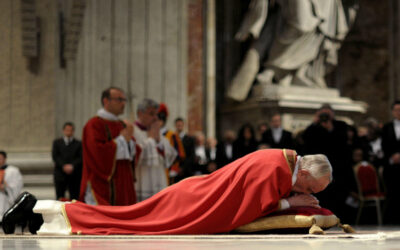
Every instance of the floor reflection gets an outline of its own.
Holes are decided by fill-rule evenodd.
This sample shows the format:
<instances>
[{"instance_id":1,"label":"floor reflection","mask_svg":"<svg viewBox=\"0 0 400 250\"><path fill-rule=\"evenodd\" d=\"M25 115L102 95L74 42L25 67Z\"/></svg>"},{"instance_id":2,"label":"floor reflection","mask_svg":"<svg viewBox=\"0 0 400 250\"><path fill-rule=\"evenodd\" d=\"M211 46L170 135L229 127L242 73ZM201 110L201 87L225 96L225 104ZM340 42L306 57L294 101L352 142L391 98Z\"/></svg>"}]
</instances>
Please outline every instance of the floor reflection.
<instances>
[{"instance_id":1,"label":"floor reflection","mask_svg":"<svg viewBox=\"0 0 400 250\"><path fill-rule=\"evenodd\" d=\"M364 227L358 229L359 234L352 238L344 235L339 232L329 233L325 236L289 235L278 236L262 235L243 236L221 235L199 236L164 236L160 237L152 236L148 237L144 236L113 236L95 237L91 236L75 237L61 237L18 235L7 236L5 235L0 235L0 242L1 249L54 249L58 250L77 249L111 249L115 250L132 249L150 249L154 250L175 249L188 249L192 250L203 249L216 249L221 250L228 249L232 250L241 249L249 250L258 249L286 249L290 250L327 249L350 249L354 250L381 249L400 249L400 227L390 227L378 228Z\"/></svg>"}]
</instances>

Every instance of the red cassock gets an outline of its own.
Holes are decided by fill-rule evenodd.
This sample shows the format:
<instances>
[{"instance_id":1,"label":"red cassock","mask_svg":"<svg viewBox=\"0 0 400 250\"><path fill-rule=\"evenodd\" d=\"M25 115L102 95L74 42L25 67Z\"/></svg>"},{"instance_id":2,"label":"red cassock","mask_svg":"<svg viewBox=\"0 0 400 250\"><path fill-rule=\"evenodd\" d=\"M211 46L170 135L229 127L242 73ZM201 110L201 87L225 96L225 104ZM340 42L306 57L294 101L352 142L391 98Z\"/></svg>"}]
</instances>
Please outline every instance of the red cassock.
<instances>
[{"instance_id":1,"label":"red cassock","mask_svg":"<svg viewBox=\"0 0 400 250\"><path fill-rule=\"evenodd\" d=\"M65 214L70 224L72 234L205 234L229 232L241 225L251 222L257 218L268 214L277 210L279 206L279 200L289 196L292 186L292 174L296 160L296 152L289 150L271 149L267 150L260 150L243 157L209 175L188 178L161 191L152 197L146 200L131 206L92 206L80 202L65 204Z\"/></svg>"},{"instance_id":2,"label":"red cassock","mask_svg":"<svg viewBox=\"0 0 400 250\"><path fill-rule=\"evenodd\" d=\"M82 141L83 153L83 167L80 194L80 200L84 201L85 192L89 184L93 195L98 205L130 205L136 203L136 194L134 186L134 180L133 163L128 160L116 160L116 152L117 146L113 139L117 137L122 129L124 128L124 124L120 121L112 121L103 119L99 117L94 117L88 121L84 128Z\"/></svg>"}]
</instances>

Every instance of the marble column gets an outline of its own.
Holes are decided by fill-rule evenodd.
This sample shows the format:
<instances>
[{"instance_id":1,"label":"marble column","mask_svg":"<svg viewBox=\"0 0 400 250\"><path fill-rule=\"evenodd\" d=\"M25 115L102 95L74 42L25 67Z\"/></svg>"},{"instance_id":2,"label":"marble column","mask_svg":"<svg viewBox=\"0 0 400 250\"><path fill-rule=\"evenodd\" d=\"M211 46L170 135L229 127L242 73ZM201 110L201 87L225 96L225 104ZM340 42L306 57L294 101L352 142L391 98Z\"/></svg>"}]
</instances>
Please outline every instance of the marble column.
<instances>
[{"instance_id":1,"label":"marble column","mask_svg":"<svg viewBox=\"0 0 400 250\"><path fill-rule=\"evenodd\" d=\"M215 8L215 0L207 0L207 53L206 68L207 72L206 99L207 99L206 106L206 131L208 137L216 137L215 129L216 131L216 92L215 94L216 86L216 54L215 50L216 44L216 26L215 19L216 15Z\"/></svg>"},{"instance_id":2,"label":"marble column","mask_svg":"<svg viewBox=\"0 0 400 250\"><path fill-rule=\"evenodd\" d=\"M188 93L188 132L203 131L204 127L203 120L204 122L204 98L203 100L204 92L203 67L203 39L204 35L203 24L203 0L189 0L188 3L188 64L187 69Z\"/></svg>"}]
</instances>

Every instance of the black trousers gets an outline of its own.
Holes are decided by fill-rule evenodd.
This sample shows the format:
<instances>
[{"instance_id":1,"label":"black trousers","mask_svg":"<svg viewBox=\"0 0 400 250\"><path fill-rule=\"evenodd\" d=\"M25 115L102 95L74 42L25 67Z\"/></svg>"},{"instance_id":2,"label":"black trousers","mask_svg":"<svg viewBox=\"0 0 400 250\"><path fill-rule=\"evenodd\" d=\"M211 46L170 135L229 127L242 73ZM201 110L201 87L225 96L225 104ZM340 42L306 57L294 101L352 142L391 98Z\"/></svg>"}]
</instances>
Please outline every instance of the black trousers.
<instances>
[{"instance_id":1,"label":"black trousers","mask_svg":"<svg viewBox=\"0 0 400 250\"><path fill-rule=\"evenodd\" d=\"M400 191L399 179L400 173L400 165L386 165L384 169L383 175L387 193L386 194L386 202L384 218L384 223L394 225L392 224L399 225L400 223L400 213L399 215L400 207L400 201L399 197Z\"/></svg>"},{"instance_id":2,"label":"black trousers","mask_svg":"<svg viewBox=\"0 0 400 250\"><path fill-rule=\"evenodd\" d=\"M74 199L78 200L80 191L80 186L81 178L80 174L76 173L72 173L71 175L68 175L64 173L59 171L55 171L54 174L54 180L56 195L56 199L58 200L61 198L66 198L65 194L68 189L70 200Z\"/></svg>"}]
</instances>

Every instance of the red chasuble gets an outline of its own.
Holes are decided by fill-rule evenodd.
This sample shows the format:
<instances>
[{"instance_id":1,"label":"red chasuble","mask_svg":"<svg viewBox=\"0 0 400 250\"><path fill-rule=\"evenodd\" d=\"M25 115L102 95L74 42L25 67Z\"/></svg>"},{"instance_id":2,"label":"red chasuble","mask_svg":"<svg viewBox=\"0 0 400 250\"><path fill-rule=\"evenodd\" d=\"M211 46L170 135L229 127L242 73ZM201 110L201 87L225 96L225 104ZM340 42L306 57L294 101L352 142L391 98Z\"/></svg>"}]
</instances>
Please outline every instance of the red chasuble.
<instances>
[{"instance_id":1,"label":"red chasuble","mask_svg":"<svg viewBox=\"0 0 400 250\"><path fill-rule=\"evenodd\" d=\"M292 174L296 160L296 153L290 150L268 149L270 150L260 150L245 156L208 175L186 179L165 189L148 199L134 205L113 207L105 206L93 206L78 202L65 205L65 214L70 224L72 234L206 234L227 232L277 210L279 206L279 200L289 196L292 186Z\"/></svg>"},{"instance_id":2,"label":"red chasuble","mask_svg":"<svg viewBox=\"0 0 400 250\"><path fill-rule=\"evenodd\" d=\"M83 201L88 184L98 205L129 205L136 203L136 193L134 187L133 163L128 160L116 160L116 152L117 146L113 139L117 137L124 126L121 121L112 121L103 119L99 117L94 117L88 121L84 128L82 141L83 151L83 166L80 196L80 200Z\"/></svg>"}]
</instances>

